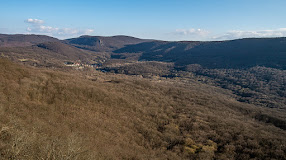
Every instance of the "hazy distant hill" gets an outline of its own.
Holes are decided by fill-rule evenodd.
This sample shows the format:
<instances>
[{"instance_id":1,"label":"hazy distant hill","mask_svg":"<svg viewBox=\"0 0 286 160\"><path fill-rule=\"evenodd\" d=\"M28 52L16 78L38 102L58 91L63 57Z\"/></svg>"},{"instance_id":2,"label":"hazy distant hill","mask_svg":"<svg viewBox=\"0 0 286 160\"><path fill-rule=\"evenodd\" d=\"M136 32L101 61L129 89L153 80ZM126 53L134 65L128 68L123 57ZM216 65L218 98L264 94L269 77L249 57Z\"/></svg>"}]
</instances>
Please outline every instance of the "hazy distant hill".
<instances>
[{"instance_id":1,"label":"hazy distant hill","mask_svg":"<svg viewBox=\"0 0 286 160\"><path fill-rule=\"evenodd\" d=\"M81 48L96 51L111 51L124 47L125 45L136 44L144 42L151 41L149 40L142 39L126 36L114 36L110 37L92 36L81 36L81 37L69 39L65 40L66 43L70 44L79 48Z\"/></svg>"},{"instance_id":2,"label":"hazy distant hill","mask_svg":"<svg viewBox=\"0 0 286 160\"><path fill-rule=\"evenodd\" d=\"M38 43L49 42L55 42L59 41L58 39L51 37L43 35L28 35L18 34L12 35L4 34L0 34L0 47L17 47L30 46Z\"/></svg>"},{"instance_id":3,"label":"hazy distant hill","mask_svg":"<svg viewBox=\"0 0 286 160\"><path fill-rule=\"evenodd\" d=\"M141 44L129 45L114 52L119 53L142 53L140 60L156 61L175 62L177 66L180 66L190 64L199 64L205 67L210 68L247 68L259 65L269 67L282 69L286 69L286 38L253 38L249 39L242 39L229 41L215 42L167 42L157 41L142 43Z\"/></svg>"}]
</instances>

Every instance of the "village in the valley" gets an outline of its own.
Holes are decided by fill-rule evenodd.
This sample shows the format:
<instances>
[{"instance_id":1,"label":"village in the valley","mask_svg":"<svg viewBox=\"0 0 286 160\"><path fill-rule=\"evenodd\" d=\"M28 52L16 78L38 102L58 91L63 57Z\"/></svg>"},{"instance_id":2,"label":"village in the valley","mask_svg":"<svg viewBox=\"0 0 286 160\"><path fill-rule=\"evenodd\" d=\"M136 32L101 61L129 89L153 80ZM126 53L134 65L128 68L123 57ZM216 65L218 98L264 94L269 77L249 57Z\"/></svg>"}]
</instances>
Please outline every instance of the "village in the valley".
<instances>
[{"instance_id":1,"label":"village in the valley","mask_svg":"<svg viewBox=\"0 0 286 160\"><path fill-rule=\"evenodd\" d=\"M81 62L82 61L72 62L70 61L64 62L65 66L74 67L76 69L92 68L98 69L105 61L106 60L102 60L96 63L89 64Z\"/></svg>"}]
</instances>

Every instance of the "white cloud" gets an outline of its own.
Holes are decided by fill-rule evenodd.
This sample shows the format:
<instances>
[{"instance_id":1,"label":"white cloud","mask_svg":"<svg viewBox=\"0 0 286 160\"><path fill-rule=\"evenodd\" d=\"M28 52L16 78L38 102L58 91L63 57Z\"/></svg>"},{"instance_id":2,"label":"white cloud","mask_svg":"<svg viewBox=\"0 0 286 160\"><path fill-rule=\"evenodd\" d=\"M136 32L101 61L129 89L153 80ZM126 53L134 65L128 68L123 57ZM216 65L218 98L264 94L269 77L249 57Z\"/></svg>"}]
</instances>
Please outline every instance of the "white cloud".
<instances>
[{"instance_id":1,"label":"white cloud","mask_svg":"<svg viewBox=\"0 0 286 160\"><path fill-rule=\"evenodd\" d=\"M193 28L189 29L175 29L177 30L171 34L173 35L177 35L176 37L172 37L172 39L176 38L178 40L186 39L191 40L229 40L245 38L254 38L273 37L286 37L286 28L282 28L270 30L259 30L247 31L237 30L233 30L220 34L215 35L215 34L203 29L196 29Z\"/></svg>"},{"instance_id":2,"label":"white cloud","mask_svg":"<svg viewBox=\"0 0 286 160\"><path fill-rule=\"evenodd\" d=\"M43 20L35 19L29 19L25 20L26 23L35 24L42 24L45 22Z\"/></svg>"},{"instance_id":3,"label":"white cloud","mask_svg":"<svg viewBox=\"0 0 286 160\"><path fill-rule=\"evenodd\" d=\"M187 35L202 36L207 36L210 32L206 30L202 29L196 29L192 28L190 29L176 29L175 33L181 35Z\"/></svg>"},{"instance_id":4,"label":"white cloud","mask_svg":"<svg viewBox=\"0 0 286 160\"><path fill-rule=\"evenodd\" d=\"M62 35L86 35L90 34L94 32L94 30L90 29L81 30L69 28L65 28L59 29L57 27L57 34Z\"/></svg>"},{"instance_id":5,"label":"white cloud","mask_svg":"<svg viewBox=\"0 0 286 160\"><path fill-rule=\"evenodd\" d=\"M26 20L26 22L31 24L32 25L26 28L28 29L26 29L29 33L38 34L44 34L60 38L64 38L83 35L88 35L94 32L94 30L92 29L85 29L83 30L79 29L67 28L63 28L53 27L45 25L43 25L41 24L45 22L44 21L36 19L30 19Z\"/></svg>"},{"instance_id":6,"label":"white cloud","mask_svg":"<svg viewBox=\"0 0 286 160\"><path fill-rule=\"evenodd\" d=\"M236 30L230 31L220 36L213 37L212 39L221 40L229 40L233 39L248 38L252 38L257 37L255 38L270 37L286 37L286 28L282 28L274 30L269 30L251 31L242 31Z\"/></svg>"},{"instance_id":7,"label":"white cloud","mask_svg":"<svg viewBox=\"0 0 286 160\"><path fill-rule=\"evenodd\" d=\"M92 29L87 29L83 32L86 32L84 34L88 35L94 32L94 30Z\"/></svg>"}]
</instances>

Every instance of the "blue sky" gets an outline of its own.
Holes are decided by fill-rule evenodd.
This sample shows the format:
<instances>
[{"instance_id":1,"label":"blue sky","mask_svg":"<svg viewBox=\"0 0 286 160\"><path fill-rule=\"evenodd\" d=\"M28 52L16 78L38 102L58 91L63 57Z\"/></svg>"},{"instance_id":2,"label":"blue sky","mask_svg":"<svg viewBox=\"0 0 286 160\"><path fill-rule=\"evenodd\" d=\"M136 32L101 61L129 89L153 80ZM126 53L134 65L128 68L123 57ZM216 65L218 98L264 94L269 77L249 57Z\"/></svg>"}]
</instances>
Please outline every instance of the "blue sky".
<instances>
[{"instance_id":1,"label":"blue sky","mask_svg":"<svg viewBox=\"0 0 286 160\"><path fill-rule=\"evenodd\" d=\"M286 36L286 0L140 0L47 0L0 0L1 9L0 12L0 33L6 33L13 34L17 33L34 34L44 34L56 37L61 39L80 36L84 34L105 36L120 35L127 35L141 38L145 38L167 40L216 40L233 39L249 37L277 37Z\"/></svg>"}]
</instances>

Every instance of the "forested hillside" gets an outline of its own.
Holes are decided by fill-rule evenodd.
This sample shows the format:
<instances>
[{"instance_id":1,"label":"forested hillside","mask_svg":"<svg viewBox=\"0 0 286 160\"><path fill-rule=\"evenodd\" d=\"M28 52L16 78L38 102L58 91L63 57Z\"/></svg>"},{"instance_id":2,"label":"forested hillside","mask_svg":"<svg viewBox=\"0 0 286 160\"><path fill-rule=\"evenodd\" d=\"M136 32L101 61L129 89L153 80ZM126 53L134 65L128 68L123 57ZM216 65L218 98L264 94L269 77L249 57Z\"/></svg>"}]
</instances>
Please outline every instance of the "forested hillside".
<instances>
[{"instance_id":1,"label":"forested hillside","mask_svg":"<svg viewBox=\"0 0 286 160\"><path fill-rule=\"evenodd\" d=\"M207 68L230 68L241 69L248 68L256 66L262 66L280 69L286 69L286 38L255 38L251 39L244 39L228 41L214 42L168 42L156 41L143 43L135 45L129 45L114 52L119 53L126 53L124 52L133 53L143 53L139 59L139 60L158 61L171 62L175 62L177 66L181 66L191 64L199 64Z\"/></svg>"},{"instance_id":2,"label":"forested hillside","mask_svg":"<svg viewBox=\"0 0 286 160\"><path fill-rule=\"evenodd\" d=\"M0 129L0 151L1 159L127 159L249 159L253 158L264 159L285 159L285 147L286 139L285 130L278 128L275 123L285 121L285 114L238 102L232 98L232 95L219 88L208 86L195 81L186 83L172 80L150 80L132 76L108 74L97 72L88 72L72 71L68 73L57 71L27 67L13 63L4 59L0 59L0 99ZM275 121L267 122L262 118L276 117Z\"/></svg>"}]
</instances>

